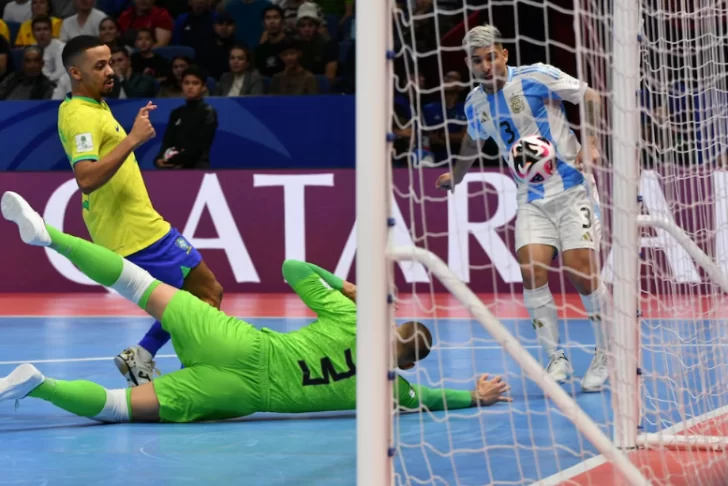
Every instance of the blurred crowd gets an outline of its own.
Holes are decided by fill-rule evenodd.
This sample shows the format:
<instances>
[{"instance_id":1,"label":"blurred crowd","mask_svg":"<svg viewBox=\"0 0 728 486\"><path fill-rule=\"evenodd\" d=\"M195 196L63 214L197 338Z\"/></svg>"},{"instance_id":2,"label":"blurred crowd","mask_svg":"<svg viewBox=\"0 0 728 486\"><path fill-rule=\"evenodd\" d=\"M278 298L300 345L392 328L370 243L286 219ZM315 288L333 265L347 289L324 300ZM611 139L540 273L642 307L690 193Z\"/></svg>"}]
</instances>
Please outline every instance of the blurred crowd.
<instances>
[{"instance_id":1,"label":"blurred crowd","mask_svg":"<svg viewBox=\"0 0 728 486\"><path fill-rule=\"evenodd\" d=\"M77 35L96 35L111 48L113 69L117 78L113 98L182 97L181 76L192 64L201 68L206 76L207 94L212 96L291 95L338 93L354 93L354 0L117 0L0 0L0 100L62 99L70 89L70 79L61 62L61 53L66 42Z\"/></svg>"}]
</instances>

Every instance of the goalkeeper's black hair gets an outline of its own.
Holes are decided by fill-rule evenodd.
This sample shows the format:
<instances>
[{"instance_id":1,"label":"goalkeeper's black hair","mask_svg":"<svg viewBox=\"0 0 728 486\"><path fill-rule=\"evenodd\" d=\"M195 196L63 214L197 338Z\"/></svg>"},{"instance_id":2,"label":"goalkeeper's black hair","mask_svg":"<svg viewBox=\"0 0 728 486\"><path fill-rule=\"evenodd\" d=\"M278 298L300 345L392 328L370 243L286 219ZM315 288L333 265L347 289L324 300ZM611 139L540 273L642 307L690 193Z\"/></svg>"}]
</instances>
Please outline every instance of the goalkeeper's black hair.
<instances>
[{"instance_id":1,"label":"goalkeeper's black hair","mask_svg":"<svg viewBox=\"0 0 728 486\"><path fill-rule=\"evenodd\" d=\"M65 69L68 70L75 61L78 56L93 48L99 47L105 45L98 37L87 35L80 35L69 40L64 47L62 54L62 61Z\"/></svg>"}]
</instances>

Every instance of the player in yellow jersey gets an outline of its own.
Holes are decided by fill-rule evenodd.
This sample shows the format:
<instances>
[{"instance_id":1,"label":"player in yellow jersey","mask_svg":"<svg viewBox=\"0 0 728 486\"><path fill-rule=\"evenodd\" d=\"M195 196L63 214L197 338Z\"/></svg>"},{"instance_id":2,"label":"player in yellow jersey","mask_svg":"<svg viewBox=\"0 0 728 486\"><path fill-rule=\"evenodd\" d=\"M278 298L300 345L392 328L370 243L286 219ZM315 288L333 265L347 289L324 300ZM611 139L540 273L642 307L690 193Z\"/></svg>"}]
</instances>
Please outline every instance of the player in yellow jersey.
<instances>
[{"instance_id":1,"label":"player in yellow jersey","mask_svg":"<svg viewBox=\"0 0 728 486\"><path fill-rule=\"evenodd\" d=\"M63 51L63 63L71 79L72 91L59 107L58 124L59 135L82 193L81 203L84 220L93 241L142 267L157 279L175 287L186 290L218 309L222 298L222 288L195 248L153 208L133 151L156 135L148 113L157 107L150 102L141 108L128 135L114 117L103 98L113 90L114 82L110 49L94 36L78 36L68 42ZM154 371L153 356L171 338L158 321L137 345L126 349L115 358L115 363L131 387L150 382Z\"/></svg>"}]
</instances>

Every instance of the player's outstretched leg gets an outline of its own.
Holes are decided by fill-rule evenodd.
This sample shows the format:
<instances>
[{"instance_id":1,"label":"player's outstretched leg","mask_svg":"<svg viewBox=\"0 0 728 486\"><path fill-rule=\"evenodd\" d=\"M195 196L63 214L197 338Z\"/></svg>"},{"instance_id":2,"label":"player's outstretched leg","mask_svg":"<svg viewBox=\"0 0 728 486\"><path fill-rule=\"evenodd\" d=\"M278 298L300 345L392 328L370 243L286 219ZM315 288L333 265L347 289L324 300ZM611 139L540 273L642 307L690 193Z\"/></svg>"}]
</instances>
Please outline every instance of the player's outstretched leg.
<instances>
[{"instance_id":1,"label":"player's outstretched leg","mask_svg":"<svg viewBox=\"0 0 728 486\"><path fill-rule=\"evenodd\" d=\"M109 390L95 383L87 381L64 381L47 378L36 368L30 364L21 364L7 376L0 379L0 402L12 400L20 400L27 397L39 398L49 402L60 408L76 415L107 423L130 422L130 393L123 389Z\"/></svg>"},{"instance_id":2,"label":"player's outstretched leg","mask_svg":"<svg viewBox=\"0 0 728 486\"><path fill-rule=\"evenodd\" d=\"M149 273L109 250L82 239L64 233L46 224L38 213L19 195L12 192L5 192L0 203L0 208L4 218L17 224L19 228L21 239L29 245L50 247L70 260L83 273L97 283L115 290L121 295L146 310L148 301L152 293L161 283L153 278ZM162 314L166 301L155 307L154 314Z\"/></svg>"}]
</instances>

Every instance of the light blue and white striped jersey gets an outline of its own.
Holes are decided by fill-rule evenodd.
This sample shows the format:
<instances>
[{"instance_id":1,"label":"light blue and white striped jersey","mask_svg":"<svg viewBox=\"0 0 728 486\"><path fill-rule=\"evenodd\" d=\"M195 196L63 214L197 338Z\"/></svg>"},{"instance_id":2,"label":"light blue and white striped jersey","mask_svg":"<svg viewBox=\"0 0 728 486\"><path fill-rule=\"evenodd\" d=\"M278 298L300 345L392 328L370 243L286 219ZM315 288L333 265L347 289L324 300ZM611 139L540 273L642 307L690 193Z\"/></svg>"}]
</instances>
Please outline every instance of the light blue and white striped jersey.
<instances>
[{"instance_id":1,"label":"light blue and white striped jersey","mask_svg":"<svg viewBox=\"0 0 728 486\"><path fill-rule=\"evenodd\" d=\"M575 168L575 160L581 146L575 134L569 127L563 104L563 100L576 104L581 102L587 85L552 66L540 63L521 67L508 67L508 79L501 90L493 94L487 94L480 85L468 95L465 106L465 112L468 122L468 134L475 140L486 140L492 137L508 161L509 167L513 171L512 164L508 155L513 144L523 136L540 135L548 139L557 150L557 172L541 184L518 184L518 204L554 197L566 190L586 182L583 173Z\"/></svg>"}]
</instances>

